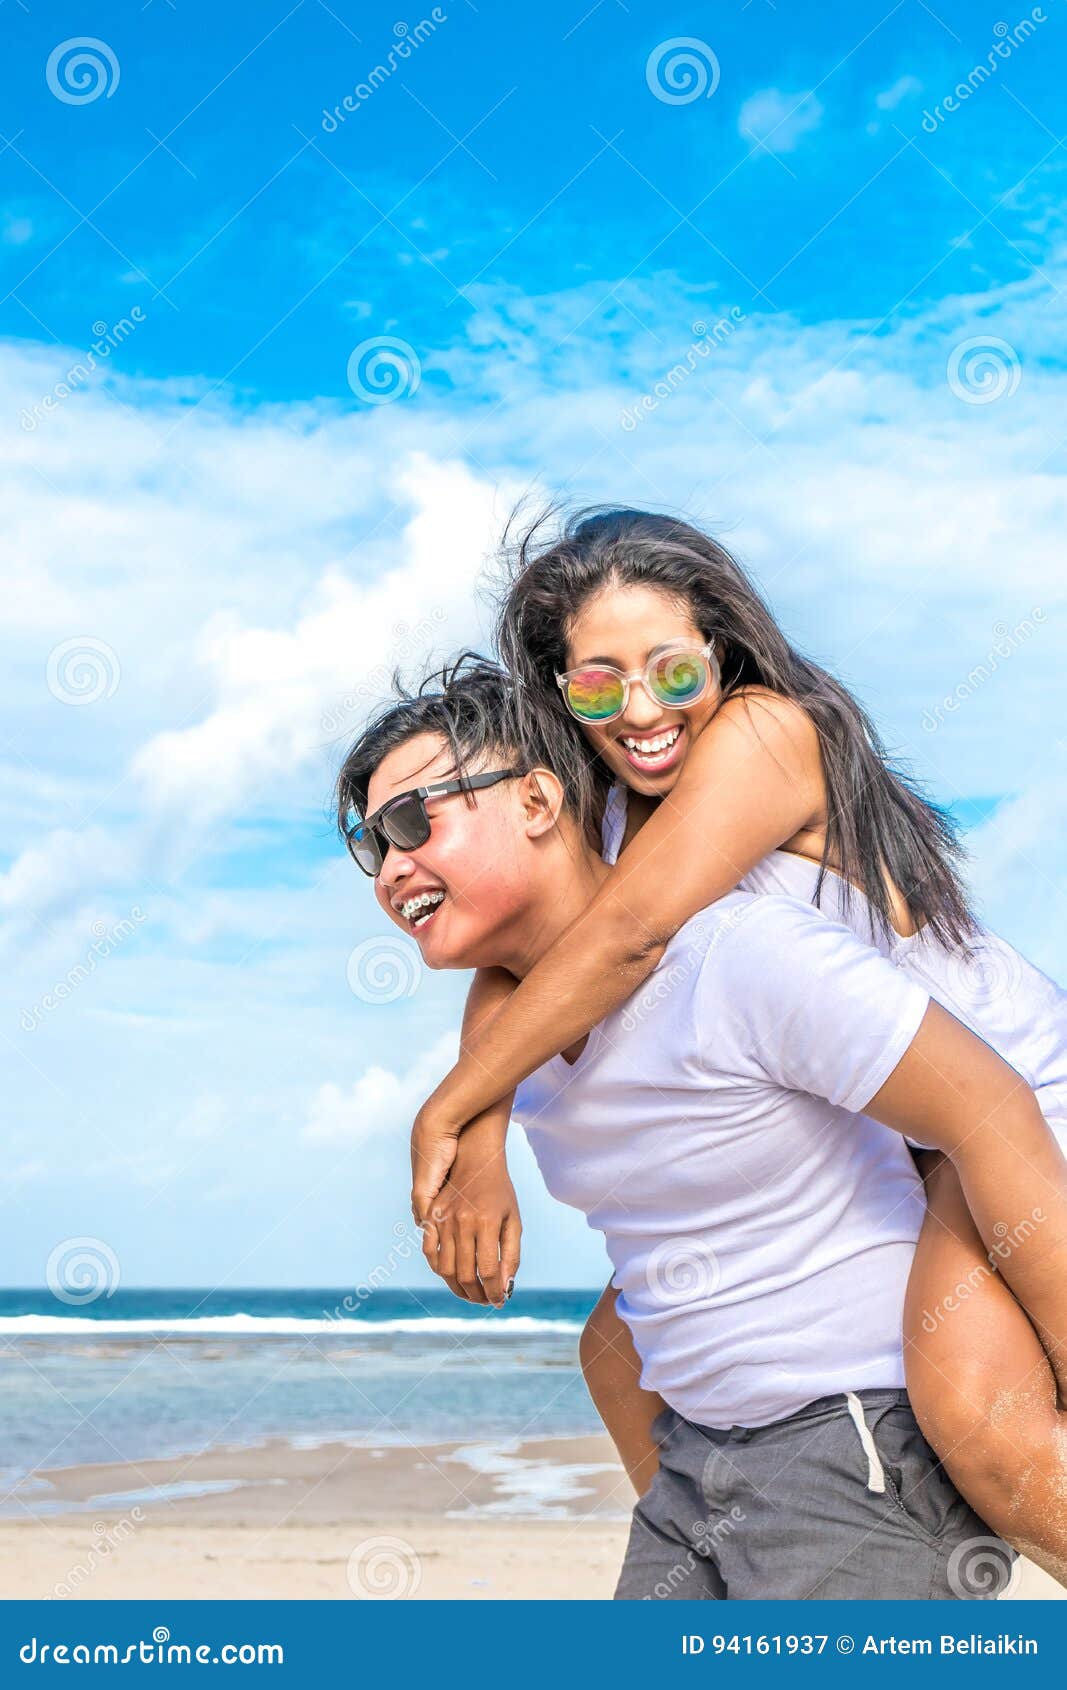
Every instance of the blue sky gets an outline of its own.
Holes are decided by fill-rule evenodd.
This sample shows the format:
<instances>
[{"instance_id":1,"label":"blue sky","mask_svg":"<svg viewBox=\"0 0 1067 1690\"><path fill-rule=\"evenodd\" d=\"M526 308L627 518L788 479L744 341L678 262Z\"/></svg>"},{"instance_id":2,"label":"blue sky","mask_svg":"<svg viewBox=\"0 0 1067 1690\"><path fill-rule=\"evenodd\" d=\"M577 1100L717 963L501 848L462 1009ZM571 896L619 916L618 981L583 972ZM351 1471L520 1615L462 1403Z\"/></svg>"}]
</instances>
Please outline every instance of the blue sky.
<instances>
[{"instance_id":1,"label":"blue sky","mask_svg":"<svg viewBox=\"0 0 1067 1690\"><path fill-rule=\"evenodd\" d=\"M57 1242L90 1235L109 1245L128 1284L353 1284L385 1259L406 1216L405 1141L409 1113L447 1063L464 986L411 968L396 991L360 974L383 923L331 838L326 798L340 752L397 659L410 668L485 636L484 565L512 501L526 492L680 509L711 526L753 569L793 638L856 687L894 748L968 824L975 892L987 917L1052 973L1067 974L1063 913L1062 601L1067 462L1062 108L1067 6L997 12L960 4L678 7L452 4L409 12L308 1L222 7L156 0L143 7L8 6L9 69L0 168L0 458L6 519L0 875L9 1148L0 1281L36 1285ZM518 1143L529 1283L597 1283L606 1270L599 1241L545 1198ZM416 1262L396 1282L426 1283Z\"/></svg>"},{"instance_id":2,"label":"blue sky","mask_svg":"<svg viewBox=\"0 0 1067 1690\"><path fill-rule=\"evenodd\" d=\"M993 47L999 13L965 5L823 6L803 17L763 1L698 9L548 4L535 10L459 1L371 98L328 134L321 121L396 45L394 10L318 4L205 8L184 0L155 0L146 8L103 7L94 15L120 65L115 94L78 106L46 98L42 67L56 40L88 28L82 8L52 4L8 19L15 38L5 129L22 156L4 155L8 218L35 228L12 270L20 304L71 345L84 338L86 298L106 317L138 299L150 317L123 366L128 375L229 379L244 398L348 400L344 372L354 320L397 324L428 367L426 400L454 389L436 356L465 338L479 313L479 287L550 295L596 275L647 283L670 271L745 308L778 308L812 323L833 315L871 321L945 295L1024 279L1039 258L1067 159L1054 144L1064 22L1060 0L1050 0L1045 22L947 126L927 135L921 116ZM662 41L696 34L709 33L721 76L714 96L679 106L650 99L644 63ZM760 148L758 130L773 127L767 91L790 107L813 91ZM11 331L37 334L38 325L15 310ZM741 132L746 106L757 128Z\"/></svg>"}]
</instances>

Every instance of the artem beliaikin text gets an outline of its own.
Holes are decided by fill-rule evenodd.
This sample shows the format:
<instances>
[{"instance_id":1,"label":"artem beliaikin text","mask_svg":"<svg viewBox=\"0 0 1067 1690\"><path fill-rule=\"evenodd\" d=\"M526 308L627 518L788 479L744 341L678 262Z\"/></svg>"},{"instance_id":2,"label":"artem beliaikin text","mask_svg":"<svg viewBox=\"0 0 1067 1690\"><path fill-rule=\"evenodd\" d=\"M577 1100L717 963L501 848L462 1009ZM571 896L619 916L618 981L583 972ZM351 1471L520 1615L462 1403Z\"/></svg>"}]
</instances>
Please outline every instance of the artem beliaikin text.
<instances>
[{"instance_id":1,"label":"artem beliaikin text","mask_svg":"<svg viewBox=\"0 0 1067 1690\"><path fill-rule=\"evenodd\" d=\"M928 1638L883 1637L867 1636L860 1647L859 1653L887 1654L956 1655L1038 1655L1037 1639L1019 1634L998 1633L961 1635L943 1634L936 1640Z\"/></svg>"}]
</instances>

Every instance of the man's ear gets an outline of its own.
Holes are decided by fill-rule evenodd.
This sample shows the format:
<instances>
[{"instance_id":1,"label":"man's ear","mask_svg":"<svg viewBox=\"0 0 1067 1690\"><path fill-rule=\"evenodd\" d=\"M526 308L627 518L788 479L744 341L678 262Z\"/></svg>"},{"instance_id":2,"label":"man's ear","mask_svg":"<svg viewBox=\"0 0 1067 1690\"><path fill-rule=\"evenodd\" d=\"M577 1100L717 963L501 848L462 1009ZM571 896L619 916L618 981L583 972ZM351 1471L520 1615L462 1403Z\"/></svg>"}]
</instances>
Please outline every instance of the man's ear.
<instances>
[{"instance_id":1,"label":"man's ear","mask_svg":"<svg viewBox=\"0 0 1067 1690\"><path fill-rule=\"evenodd\" d=\"M564 794L562 784L553 772L544 768L538 768L521 777L518 786L527 837L532 839L541 837L556 825L564 805Z\"/></svg>"}]
</instances>

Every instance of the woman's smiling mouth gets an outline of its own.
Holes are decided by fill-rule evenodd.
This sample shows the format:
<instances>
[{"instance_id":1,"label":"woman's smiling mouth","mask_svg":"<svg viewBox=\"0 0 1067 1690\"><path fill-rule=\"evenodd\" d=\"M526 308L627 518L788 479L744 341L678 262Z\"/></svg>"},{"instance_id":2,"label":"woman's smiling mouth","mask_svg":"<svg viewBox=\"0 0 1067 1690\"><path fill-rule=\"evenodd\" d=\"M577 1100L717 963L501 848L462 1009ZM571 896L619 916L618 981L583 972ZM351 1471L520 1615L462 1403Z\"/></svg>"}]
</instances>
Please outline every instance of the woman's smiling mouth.
<instances>
[{"instance_id":1,"label":"woman's smiling mouth","mask_svg":"<svg viewBox=\"0 0 1067 1690\"><path fill-rule=\"evenodd\" d=\"M646 736L626 735L620 736L617 742L630 765L637 771L644 774L655 774L672 766L680 754L683 724L678 724L658 734Z\"/></svg>"}]
</instances>

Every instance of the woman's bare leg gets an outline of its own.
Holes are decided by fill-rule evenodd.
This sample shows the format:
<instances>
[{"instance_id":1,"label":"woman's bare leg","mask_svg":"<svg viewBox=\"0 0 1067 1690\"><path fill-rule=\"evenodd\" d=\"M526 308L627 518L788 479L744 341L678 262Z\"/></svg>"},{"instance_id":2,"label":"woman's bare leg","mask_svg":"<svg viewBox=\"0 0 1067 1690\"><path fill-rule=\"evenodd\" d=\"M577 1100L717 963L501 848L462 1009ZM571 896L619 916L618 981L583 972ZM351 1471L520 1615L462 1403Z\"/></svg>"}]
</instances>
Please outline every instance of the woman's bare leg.
<instances>
[{"instance_id":1,"label":"woman's bare leg","mask_svg":"<svg viewBox=\"0 0 1067 1690\"><path fill-rule=\"evenodd\" d=\"M639 1497L645 1494L658 1469L658 1447L651 1433L652 1421L667 1406L658 1394L642 1389L639 1383L641 1365L629 1329L616 1311L617 1292L609 1283L587 1321L578 1346L584 1378L594 1404L609 1433Z\"/></svg>"},{"instance_id":2,"label":"woman's bare leg","mask_svg":"<svg viewBox=\"0 0 1067 1690\"><path fill-rule=\"evenodd\" d=\"M927 1212L908 1286L904 1329L908 1389L918 1422L960 1492L995 1531L1067 1585L1067 1416L1059 1408L1056 1384L1047 1357L1028 1318L995 1269L976 1230L952 1165L943 1160L927 1174ZM1004 1217L1004 1249L1009 1251L1021 1228L1041 1223L1031 1217Z\"/></svg>"}]
</instances>

